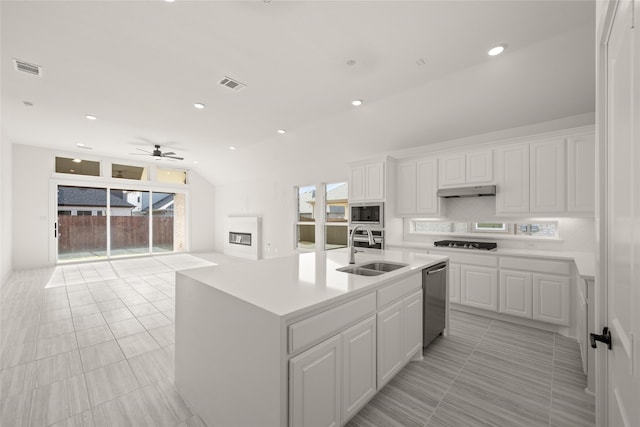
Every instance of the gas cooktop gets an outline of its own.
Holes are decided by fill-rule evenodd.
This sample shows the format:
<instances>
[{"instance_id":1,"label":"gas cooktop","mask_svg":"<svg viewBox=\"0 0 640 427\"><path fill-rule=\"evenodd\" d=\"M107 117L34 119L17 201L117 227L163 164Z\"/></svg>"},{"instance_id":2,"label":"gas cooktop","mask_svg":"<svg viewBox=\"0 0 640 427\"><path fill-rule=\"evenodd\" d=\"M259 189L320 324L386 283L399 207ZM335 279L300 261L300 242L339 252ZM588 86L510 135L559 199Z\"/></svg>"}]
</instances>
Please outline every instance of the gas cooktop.
<instances>
[{"instance_id":1,"label":"gas cooktop","mask_svg":"<svg viewBox=\"0 0 640 427\"><path fill-rule=\"evenodd\" d=\"M496 250L498 244L494 242L477 242L467 241L445 240L435 241L433 246L440 247L444 247L465 249L480 250Z\"/></svg>"}]
</instances>

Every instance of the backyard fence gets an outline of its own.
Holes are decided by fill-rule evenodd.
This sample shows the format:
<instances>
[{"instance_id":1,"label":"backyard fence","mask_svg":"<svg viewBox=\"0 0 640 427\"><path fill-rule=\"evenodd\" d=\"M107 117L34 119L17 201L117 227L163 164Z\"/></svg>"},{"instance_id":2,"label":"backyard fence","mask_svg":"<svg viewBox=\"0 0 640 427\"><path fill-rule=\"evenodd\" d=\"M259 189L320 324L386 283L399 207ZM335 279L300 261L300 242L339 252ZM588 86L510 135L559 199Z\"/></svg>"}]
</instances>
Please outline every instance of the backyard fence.
<instances>
[{"instance_id":1,"label":"backyard fence","mask_svg":"<svg viewBox=\"0 0 640 427\"><path fill-rule=\"evenodd\" d=\"M58 216L58 253L106 251L107 243L107 216ZM145 248L149 246L149 216L111 216L111 249ZM153 216L153 247L161 246L173 248L174 220L173 216Z\"/></svg>"}]
</instances>

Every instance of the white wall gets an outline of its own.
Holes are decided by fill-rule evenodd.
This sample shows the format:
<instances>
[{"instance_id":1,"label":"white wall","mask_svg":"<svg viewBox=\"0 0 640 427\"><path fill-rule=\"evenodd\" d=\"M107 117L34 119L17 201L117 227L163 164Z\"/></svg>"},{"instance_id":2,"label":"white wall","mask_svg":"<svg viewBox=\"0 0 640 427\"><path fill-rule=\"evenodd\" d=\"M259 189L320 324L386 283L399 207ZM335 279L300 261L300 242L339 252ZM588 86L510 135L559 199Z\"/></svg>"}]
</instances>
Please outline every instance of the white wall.
<instances>
[{"instance_id":1,"label":"white wall","mask_svg":"<svg viewBox=\"0 0 640 427\"><path fill-rule=\"evenodd\" d=\"M14 144L13 149L13 234L13 269L21 269L51 265L53 261L51 250L51 236L55 220L53 207L57 201L51 199L50 181L54 170L54 159L56 155L74 155L37 147ZM189 234L191 251L203 252L213 250L213 225L211 213L213 209L213 187L196 173L192 171L189 186L190 201L193 212L190 217ZM86 159L99 160L93 157L85 156ZM122 159L113 161L126 162ZM104 179L96 178L97 182Z\"/></svg>"},{"instance_id":2,"label":"white wall","mask_svg":"<svg viewBox=\"0 0 640 427\"><path fill-rule=\"evenodd\" d=\"M12 145L3 129L0 129L0 287L10 275L13 267L12 246L12 230L13 226L12 217Z\"/></svg>"}]
</instances>

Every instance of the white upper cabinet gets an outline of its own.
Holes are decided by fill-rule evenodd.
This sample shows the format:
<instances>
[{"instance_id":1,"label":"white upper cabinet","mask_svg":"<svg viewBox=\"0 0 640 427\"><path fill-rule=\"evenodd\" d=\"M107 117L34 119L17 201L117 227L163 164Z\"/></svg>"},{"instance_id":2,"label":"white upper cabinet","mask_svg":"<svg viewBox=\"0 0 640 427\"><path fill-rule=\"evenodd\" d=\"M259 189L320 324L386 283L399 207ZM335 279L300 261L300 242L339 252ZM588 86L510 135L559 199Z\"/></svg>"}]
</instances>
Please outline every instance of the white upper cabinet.
<instances>
[{"instance_id":1,"label":"white upper cabinet","mask_svg":"<svg viewBox=\"0 0 640 427\"><path fill-rule=\"evenodd\" d=\"M567 161L568 165L567 172L568 173L567 180L567 210L570 212L594 212L595 204L595 138L593 134L586 135L568 138L567 143Z\"/></svg>"},{"instance_id":2,"label":"white upper cabinet","mask_svg":"<svg viewBox=\"0 0 640 427\"><path fill-rule=\"evenodd\" d=\"M466 153L458 153L439 157L439 187L451 187L462 186L468 184L484 184L493 182L493 154L492 150L482 150Z\"/></svg>"},{"instance_id":3,"label":"white upper cabinet","mask_svg":"<svg viewBox=\"0 0 640 427\"><path fill-rule=\"evenodd\" d=\"M542 215L593 214L595 202L595 150L594 133L584 133L571 136L560 136L518 145L504 145L497 148L497 196L496 214L501 215L527 214Z\"/></svg>"},{"instance_id":4,"label":"white upper cabinet","mask_svg":"<svg viewBox=\"0 0 640 427\"><path fill-rule=\"evenodd\" d=\"M465 163L466 157L464 153L449 155L439 157L440 175L440 182L439 180L440 187L449 186L459 186L465 184Z\"/></svg>"},{"instance_id":5,"label":"white upper cabinet","mask_svg":"<svg viewBox=\"0 0 640 427\"><path fill-rule=\"evenodd\" d=\"M523 145L504 146L497 149L498 169L496 204L496 213L529 213L529 144L521 144Z\"/></svg>"},{"instance_id":6,"label":"white upper cabinet","mask_svg":"<svg viewBox=\"0 0 640 427\"><path fill-rule=\"evenodd\" d=\"M533 213L561 213L565 211L565 175L566 171L565 152L565 140L562 138L542 141L531 143L530 148L531 185L530 190L530 211Z\"/></svg>"},{"instance_id":7,"label":"white upper cabinet","mask_svg":"<svg viewBox=\"0 0 640 427\"><path fill-rule=\"evenodd\" d=\"M396 213L399 215L411 214L416 212L417 194L416 167L416 160L406 160L398 162L396 172Z\"/></svg>"},{"instance_id":8,"label":"white upper cabinet","mask_svg":"<svg viewBox=\"0 0 640 427\"><path fill-rule=\"evenodd\" d=\"M374 201L384 201L385 195L385 161L380 161L351 167L351 171L349 185L349 202Z\"/></svg>"},{"instance_id":9,"label":"white upper cabinet","mask_svg":"<svg viewBox=\"0 0 640 427\"><path fill-rule=\"evenodd\" d=\"M416 165L417 193L417 213L424 214L430 214L437 215L439 212L439 199L437 196L437 162L435 158L426 158L417 160Z\"/></svg>"},{"instance_id":10,"label":"white upper cabinet","mask_svg":"<svg viewBox=\"0 0 640 427\"><path fill-rule=\"evenodd\" d=\"M481 151L472 152L466 154L466 184L480 184L493 182L493 150L483 150Z\"/></svg>"},{"instance_id":11,"label":"white upper cabinet","mask_svg":"<svg viewBox=\"0 0 640 427\"><path fill-rule=\"evenodd\" d=\"M396 215L402 215L419 214L438 215L439 211L439 200L437 196L437 162L436 158L420 158L397 162L396 177Z\"/></svg>"}]
</instances>

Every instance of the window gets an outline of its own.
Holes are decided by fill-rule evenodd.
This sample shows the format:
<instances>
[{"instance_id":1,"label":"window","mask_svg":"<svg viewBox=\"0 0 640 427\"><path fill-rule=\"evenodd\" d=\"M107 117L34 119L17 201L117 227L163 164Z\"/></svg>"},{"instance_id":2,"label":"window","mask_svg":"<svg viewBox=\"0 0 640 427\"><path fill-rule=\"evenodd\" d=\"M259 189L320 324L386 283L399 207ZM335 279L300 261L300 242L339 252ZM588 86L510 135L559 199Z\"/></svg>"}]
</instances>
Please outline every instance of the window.
<instances>
[{"instance_id":1,"label":"window","mask_svg":"<svg viewBox=\"0 0 640 427\"><path fill-rule=\"evenodd\" d=\"M410 221L410 233L444 235L469 234L489 234L525 237L529 236L534 237L558 238L558 223L554 221L531 223L469 223L463 222L459 223L453 222L435 221L415 219Z\"/></svg>"},{"instance_id":2,"label":"window","mask_svg":"<svg viewBox=\"0 0 640 427\"><path fill-rule=\"evenodd\" d=\"M348 246L348 217L347 213L348 199L348 184L345 182L326 184L325 201L325 249L334 249Z\"/></svg>"},{"instance_id":3,"label":"window","mask_svg":"<svg viewBox=\"0 0 640 427\"><path fill-rule=\"evenodd\" d=\"M100 176L100 163L96 161L91 161L75 158L55 157L55 171L58 173L92 176Z\"/></svg>"},{"instance_id":4,"label":"window","mask_svg":"<svg viewBox=\"0 0 640 427\"><path fill-rule=\"evenodd\" d=\"M157 167L157 181L162 183L185 184L187 183L187 172L184 170L163 168Z\"/></svg>"},{"instance_id":5,"label":"window","mask_svg":"<svg viewBox=\"0 0 640 427\"><path fill-rule=\"evenodd\" d=\"M296 248L303 249L311 250L315 249L315 217L314 213L316 198L316 186L302 186L297 188L297 206L296 227L297 240Z\"/></svg>"},{"instance_id":6,"label":"window","mask_svg":"<svg viewBox=\"0 0 640 427\"><path fill-rule=\"evenodd\" d=\"M472 228L473 232L484 233L509 233L510 228L509 224L503 223L472 223Z\"/></svg>"},{"instance_id":7,"label":"window","mask_svg":"<svg viewBox=\"0 0 640 427\"><path fill-rule=\"evenodd\" d=\"M112 164L112 178L125 179L140 180L144 181L148 180L148 175L146 167L133 166L129 165L117 164Z\"/></svg>"},{"instance_id":8,"label":"window","mask_svg":"<svg viewBox=\"0 0 640 427\"><path fill-rule=\"evenodd\" d=\"M78 210L77 213L78 216L92 216L92 211L88 210Z\"/></svg>"},{"instance_id":9,"label":"window","mask_svg":"<svg viewBox=\"0 0 640 427\"><path fill-rule=\"evenodd\" d=\"M518 235L540 236L547 237L557 237L558 232L557 227L557 223L553 222L547 223L523 224L515 224L515 234Z\"/></svg>"}]
</instances>

